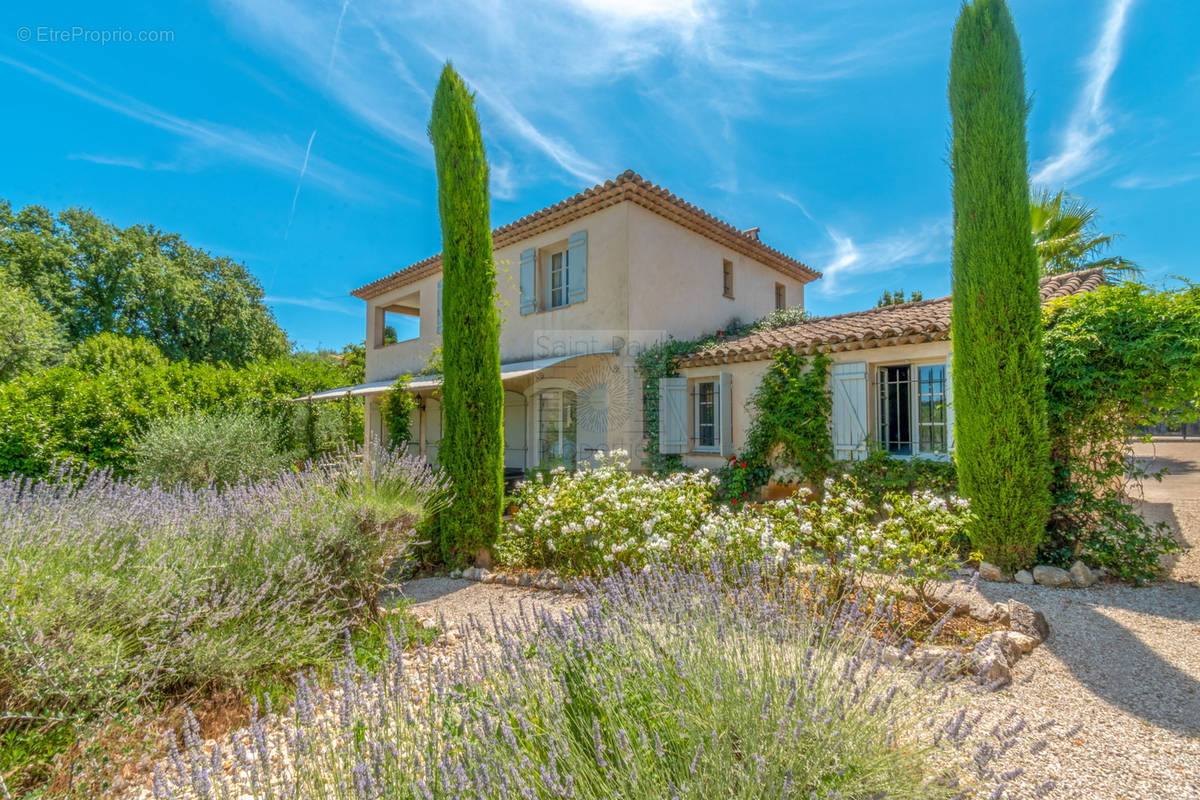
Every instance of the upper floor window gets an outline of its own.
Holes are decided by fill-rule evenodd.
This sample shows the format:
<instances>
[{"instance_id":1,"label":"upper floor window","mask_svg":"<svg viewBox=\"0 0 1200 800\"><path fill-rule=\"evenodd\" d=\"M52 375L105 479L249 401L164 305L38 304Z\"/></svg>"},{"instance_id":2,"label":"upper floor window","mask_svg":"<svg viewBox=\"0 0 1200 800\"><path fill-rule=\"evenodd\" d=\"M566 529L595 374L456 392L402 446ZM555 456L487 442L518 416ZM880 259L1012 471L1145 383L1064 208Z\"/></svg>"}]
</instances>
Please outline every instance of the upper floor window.
<instances>
[{"instance_id":1,"label":"upper floor window","mask_svg":"<svg viewBox=\"0 0 1200 800\"><path fill-rule=\"evenodd\" d=\"M775 283L775 310L782 310L787 307L786 292L786 286L781 283Z\"/></svg>"},{"instance_id":2,"label":"upper floor window","mask_svg":"<svg viewBox=\"0 0 1200 800\"><path fill-rule=\"evenodd\" d=\"M562 308L586 301L588 278L588 239L586 230L579 230L570 234L567 239L542 248L528 248L520 253L520 314L525 315Z\"/></svg>"},{"instance_id":3,"label":"upper floor window","mask_svg":"<svg viewBox=\"0 0 1200 800\"><path fill-rule=\"evenodd\" d=\"M564 249L552 252L546 254L544 266L547 284L547 297L546 308L551 309L566 306L569 301L569 251Z\"/></svg>"},{"instance_id":4,"label":"upper floor window","mask_svg":"<svg viewBox=\"0 0 1200 800\"><path fill-rule=\"evenodd\" d=\"M733 262L727 259L723 261L723 295L728 298L733 298Z\"/></svg>"}]
</instances>

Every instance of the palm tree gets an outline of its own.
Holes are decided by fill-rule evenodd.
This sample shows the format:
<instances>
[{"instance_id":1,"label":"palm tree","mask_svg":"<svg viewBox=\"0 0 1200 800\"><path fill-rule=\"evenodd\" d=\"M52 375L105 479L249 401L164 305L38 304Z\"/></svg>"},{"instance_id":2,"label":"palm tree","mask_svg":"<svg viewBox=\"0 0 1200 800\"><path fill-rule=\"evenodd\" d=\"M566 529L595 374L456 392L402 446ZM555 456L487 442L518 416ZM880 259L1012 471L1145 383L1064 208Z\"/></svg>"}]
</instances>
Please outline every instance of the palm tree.
<instances>
[{"instance_id":1,"label":"palm tree","mask_svg":"<svg viewBox=\"0 0 1200 800\"><path fill-rule=\"evenodd\" d=\"M1103 268L1110 277L1117 278L1127 277L1142 271L1136 263L1117 255L1101 255L1109 250L1120 234L1101 235L1094 229L1099 213L1083 201L1061 190L1054 195L1047 189L1031 198L1031 220L1035 246L1043 275L1050 275L1097 267Z\"/></svg>"}]
</instances>

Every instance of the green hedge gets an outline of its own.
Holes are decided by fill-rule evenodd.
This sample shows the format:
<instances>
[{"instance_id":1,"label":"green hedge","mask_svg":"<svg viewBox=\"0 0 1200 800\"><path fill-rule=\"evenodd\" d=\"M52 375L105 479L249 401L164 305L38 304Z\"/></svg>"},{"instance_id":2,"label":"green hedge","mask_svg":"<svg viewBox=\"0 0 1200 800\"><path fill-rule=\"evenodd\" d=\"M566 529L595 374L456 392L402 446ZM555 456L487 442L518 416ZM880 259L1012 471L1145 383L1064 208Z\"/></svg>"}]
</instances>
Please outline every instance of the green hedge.
<instances>
[{"instance_id":1,"label":"green hedge","mask_svg":"<svg viewBox=\"0 0 1200 800\"><path fill-rule=\"evenodd\" d=\"M0 385L0 474L45 475L54 463L70 460L127 475L133 467L133 443L156 420L202 411L247 409L268 418L276 428L280 450L327 450L331 442L309 447L304 422L307 414L325 417L327 421L313 426L314 432L336 428L342 441L362 438L362 405L345 408L341 402L331 402L310 410L308 404L286 402L292 398L347 383L347 369L331 359L300 355L255 362L241 368L166 361L150 343L103 333L82 344L68 358L67 364L18 377Z\"/></svg>"}]
</instances>

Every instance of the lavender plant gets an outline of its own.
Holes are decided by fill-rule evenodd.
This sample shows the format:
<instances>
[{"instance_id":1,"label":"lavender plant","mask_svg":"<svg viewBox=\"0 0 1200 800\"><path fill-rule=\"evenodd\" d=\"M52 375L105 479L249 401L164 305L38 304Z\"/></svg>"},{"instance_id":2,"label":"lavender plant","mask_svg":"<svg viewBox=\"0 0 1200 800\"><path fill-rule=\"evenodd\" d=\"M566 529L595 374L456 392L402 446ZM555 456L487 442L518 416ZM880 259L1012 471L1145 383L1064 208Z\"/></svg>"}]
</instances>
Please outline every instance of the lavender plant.
<instances>
[{"instance_id":1,"label":"lavender plant","mask_svg":"<svg viewBox=\"0 0 1200 800\"><path fill-rule=\"evenodd\" d=\"M255 675L332 661L347 630L372 611L388 565L407 554L415 519L446 501L446 479L416 459L385 451L365 461L348 452L270 480L223 490L150 487L115 479L107 472L76 474L64 469L45 481L11 477L0 481L0 734L20 726L66 725L105 719L117 711L172 690L215 685L243 685Z\"/></svg>"},{"instance_id":2,"label":"lavender plant","mask_svg":"<svg viewBox=\"0 0 1200 800\"><path fill-rule=\"evenodd\" d=\"M193 727L155 778L156 798L320 797L332 799L535 798L942 798L971 796L1018 797L1007 764L1041 750L1024 724L1011 717L988 729L982 715L969 715L932 673L895 671L882 663L866 605L851 601L835 613L813 615L809 598L820 589L766 564L728 571L716 563L703 572L662 570L622 571L593 586L584 608L560 617L527 609L515 620L480 623L450 660L427 648L406 653L394 645L382 670L369 671L348 663L332 688L303 680L295 704L282 717L264 716L230 742L209 751Z\"/></svg>"}]
</instances>

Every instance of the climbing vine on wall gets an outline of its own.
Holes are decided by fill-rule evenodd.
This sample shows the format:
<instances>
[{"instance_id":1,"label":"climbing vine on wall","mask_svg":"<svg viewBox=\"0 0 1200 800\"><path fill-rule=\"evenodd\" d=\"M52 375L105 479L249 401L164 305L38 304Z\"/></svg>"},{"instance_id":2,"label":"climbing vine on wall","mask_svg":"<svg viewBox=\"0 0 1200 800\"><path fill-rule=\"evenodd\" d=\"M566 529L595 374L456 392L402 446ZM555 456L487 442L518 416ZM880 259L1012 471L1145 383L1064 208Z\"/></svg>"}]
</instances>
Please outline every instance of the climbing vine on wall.
<instances>
[{"instance_id":1,"label":"climbing vine on wall","mask_svg":"<svg viewBox=\"0 0 1200 800\"><path fill-rule=\"evenodd\" d=\"M777 466L792 467L806 483L820 484L828 473L833 462L830 423L832 404L827 385L830 360L824 353L818 353L810 359L789 350L777 350L765 375L748 402L751 420L744 452L732 458L720 473L726 496L736 503L746 499L754 489L766 484Z\"/></svg>"},{"instance_id":2,"label":"climbing vine on wall","mask_svg":"<svg viewBox=\"0 0 1200 800\"><path fill-rule=\"evenodd\" d=\"M688 340L668 339L644 350L636 359L637 368L643 384L643 412L646 446L644 464L651 472L668 473L684 468L681 455L659 453L659 378L677 376L676 359L684 355L713 347L734 338L762 331L801 323L810 316L798 306L773 311L765 317L750 323L742 323L734 319L722 331Z\"/></svg>"}]
</instances>

